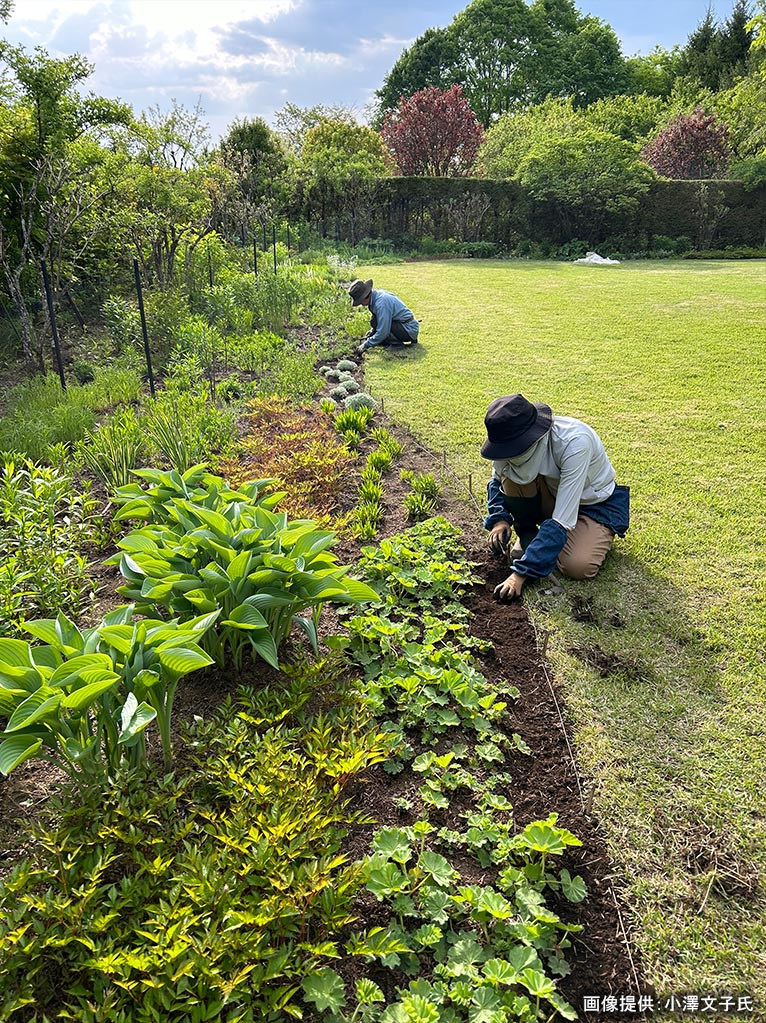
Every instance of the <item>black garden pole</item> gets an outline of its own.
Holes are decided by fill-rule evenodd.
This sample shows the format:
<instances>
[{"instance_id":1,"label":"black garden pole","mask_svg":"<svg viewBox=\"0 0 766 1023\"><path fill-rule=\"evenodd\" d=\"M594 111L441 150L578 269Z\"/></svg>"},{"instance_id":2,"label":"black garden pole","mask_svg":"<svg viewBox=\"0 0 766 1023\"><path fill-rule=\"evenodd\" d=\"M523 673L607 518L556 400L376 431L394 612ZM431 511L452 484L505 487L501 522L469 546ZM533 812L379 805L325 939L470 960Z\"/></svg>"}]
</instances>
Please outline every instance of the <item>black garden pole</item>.
<instances>
[{"instance_id":1,"label":"black garden pole","mask_svg":"<svg viewBox=\"0 0 766 1023\"><path fill-rule=\"evenodd\" d=\"M133 259L133 264L142 330L145 356L147 367L151 396L155 397L155 387L151 361L143 297L140 273L139 267L137 259Z\"/></svg>"},{"instance_id":2,"label":"black garden pole","mask_svg":"<svg viewBox=\"0 0 766 1023\"><path fill-rule=\"evenodd\" d=\"M40 264L41 268L42 276L53 340L53 344L56 356L59 375L62 388L62 391L66 392L66 382L58 332L55 316L52 293L46 265L43 259Z\"/></svg>"},{"instance_id":3,"label":"black garden pole","mask_svg":"<svg viewBox=\"0 0 766 1023\"><path fill-rule=\"evenodd\" d=\"M276 226L275 222L272 227L273 253L273 258L274 274L277 275L277 247Z\"/></svg>"},{"instance_id":4,"label":"black garden pole","mask_svg":"<svg viewBox=\"0 0 766 1023\"><path fill-rule=\"evenodd\" d=\"M254 235L253 240L253 258L254 274L257 279L258 273L257 245L257 236Z\"/></svg>"}]
</instances>

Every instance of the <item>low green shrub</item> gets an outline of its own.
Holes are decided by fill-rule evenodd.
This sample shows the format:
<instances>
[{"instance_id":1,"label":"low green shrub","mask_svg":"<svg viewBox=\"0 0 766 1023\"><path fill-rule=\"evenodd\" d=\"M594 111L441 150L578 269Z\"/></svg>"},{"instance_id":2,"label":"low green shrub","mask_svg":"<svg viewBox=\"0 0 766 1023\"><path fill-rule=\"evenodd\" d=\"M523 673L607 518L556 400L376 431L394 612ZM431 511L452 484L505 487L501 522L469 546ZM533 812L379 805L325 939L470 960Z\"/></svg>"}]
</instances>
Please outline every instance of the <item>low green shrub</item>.
<instances>
[{"instance_id":1,"label":"low green shrub","mask_svg":"<svg viewBox=\"0 0 766 1023\"><path fill-rule=\"evenodd\" d=\"M154 399L148 400L142 420L148 447L159 457L164 459L174 468L182 472L200 462L207 461L213 455L226 455L232 450L236 434L236 410L229 408L220 408L210 402L204 394L162 392Z\"/></svg>"},{"instance_id":2,"label":"low green shrub","mask_svg":"<svg viewBox=\"0 0 766 1023\"><path fill-rule=\"evenodd\" d=\"M6 459L0 470L0 549L3 553L0 569L0 632L8 637L18 635L27 619L41 614L78 613L82 608L88 588L88 559L82 551L91 537L91 521L97 507L86 488L79 494L75 492L71 479L66 473L23 459Z\"/></svg>"},{"instance_id":3,"label":"low green shrub","mask_svg":"<svg viewBox=\"0 0 766 1023\"><path fill-rule=\"evenodd\" d=\"M367 467L382 472L384 472L390 468L394 457L390 450L381 447L376 450L369 453L367 459Z\"/></svg>"},{"instance_id":4,"label":"low green shrub","mask_svg":"<svg viewBox=\"0 0 766 1023\"><path fill-rule=\"evenodd\" d=\"M337 684L338 668L323 660L314 670L294 674L278 686L242 692L208 721L198 720L184 737L191 768L185 772L137 770L63 800L54 812L52 830L37 829L35 860L22 862L0 888L0 1017L25 1019L32 1005L41 1018L75 1018L85 1023L258 1023L301 1015L300 984L356 917L352 903L361 885L360 868L338 853L350 826L366 824L368 819L344 800L344 789L360 772L388 757L392 738L370 725L369 717L341 706L323 717L310 717L303 706L319 684Z\"/></svg>"},{"instance_id":5,"label":"low green shrub","mask_svg":"<svg viewBox=\"0 0 766 1023\"><path fill-rule=\"evenodd\" d=\"M372 396L365 392L359 392L347 396L343 402L344 410L352 409L357 410L364 407L368 407L374 411L377 410L378 403Z\"/></svg>"},{"instance_id":6,"label":"low green shrub","mask_svg":"<svg viewBox=\"0 0 766 1023\"><path fill-rule=\"evenodd\" d=\"M85 384L91 382L95 379L95 369L92 364L84 361L78 361L73 364L72 369L73 374L79 384Z\"/></svg>"},{"instance_id":7,"label":"low green shrub","mask_svg":"<svg viewBox=\"0 0 766 1023\"><path fill-rule=\"evenodd\" d=\"M766 259L766 248L759 248L743 246L737 247L732 246L724 249L694 250L684 252L682 258L696 260L726 260L749 259Z\"/></svg>"}]
</instances>

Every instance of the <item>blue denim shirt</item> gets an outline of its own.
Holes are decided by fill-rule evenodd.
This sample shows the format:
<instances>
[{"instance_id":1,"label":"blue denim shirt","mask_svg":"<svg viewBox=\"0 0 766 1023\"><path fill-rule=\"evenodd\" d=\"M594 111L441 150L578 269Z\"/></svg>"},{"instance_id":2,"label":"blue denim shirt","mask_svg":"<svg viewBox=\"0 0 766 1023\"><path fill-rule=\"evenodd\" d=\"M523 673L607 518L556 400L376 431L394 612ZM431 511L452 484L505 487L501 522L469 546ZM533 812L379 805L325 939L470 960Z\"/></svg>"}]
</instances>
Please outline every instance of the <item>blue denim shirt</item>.
<instances>
[{"instance_id":1,"label":"blue denim shirt","mask_svg":"<svg viewBox=\"0 0 766 1023\"><path fill-rule=\"evenodd\" d=\"M380 289L371 289L369 309L371 313L375 315L377 321L375 332L367 341L367 345L374 346L386 341L391 333L391 326L393 321L400 323L408 334L413 340L417 339L419 330L419 324L411 311L398 297L387 291Z\"/></svg>"},{"instance_id":2,"label":"blue denim shirt","mask_svg":"<svg viewBox=\"0 0 766 1023\"><path fill-rule=\"evenodd\" d=\"M522 558L514 561L511 566L513 572L531 578L545 577L555 568L558 558L566 543L568 533L558 522L550 518L543 521L535 538L529 545ZM606 526L619 536L624 536L629 526L629 487L616 485L614 491L606 500L593 504L581 505L578 512ZM488 514L484 521L485 529L491 529L499 520L513 524L513 518L507 507L499 479L493 476L488 483Z\"/></svg>"}]
</instances>

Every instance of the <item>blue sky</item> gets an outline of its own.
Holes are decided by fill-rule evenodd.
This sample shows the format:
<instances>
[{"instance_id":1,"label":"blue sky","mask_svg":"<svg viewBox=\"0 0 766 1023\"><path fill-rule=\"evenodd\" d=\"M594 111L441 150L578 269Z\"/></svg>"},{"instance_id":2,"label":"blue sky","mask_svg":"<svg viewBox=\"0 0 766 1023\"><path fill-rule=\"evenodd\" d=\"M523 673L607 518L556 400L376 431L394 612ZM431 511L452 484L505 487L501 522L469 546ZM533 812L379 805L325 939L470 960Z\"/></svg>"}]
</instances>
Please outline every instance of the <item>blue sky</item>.
<instances>
[{"instance_id":1,"label":"blue sky","mask_svg":"<svg viewBox=\"0 0 766 1023\"><path fill-rule=\"evenodd\" d=\"M364 109L401 51L428 27L447 25L468 0L162 0L18 0L3 33L8 40L28 47L43 46L53 57L79 52L96 64L88 85L95 93L129 102L137 112L156 105L166 110L174 99L190 108L200 101L215 142L235 118L260 116L269 120L288 101L304 106L320 103L349 105L364 120ZM709 0L580 0L578 8L609 23L618 35L625 54L648 53L656 44L667 48L683 43L704 16ZM732 10L733 0L713 0L715 15L724 20Z\"/></svg>"}]
</instances>

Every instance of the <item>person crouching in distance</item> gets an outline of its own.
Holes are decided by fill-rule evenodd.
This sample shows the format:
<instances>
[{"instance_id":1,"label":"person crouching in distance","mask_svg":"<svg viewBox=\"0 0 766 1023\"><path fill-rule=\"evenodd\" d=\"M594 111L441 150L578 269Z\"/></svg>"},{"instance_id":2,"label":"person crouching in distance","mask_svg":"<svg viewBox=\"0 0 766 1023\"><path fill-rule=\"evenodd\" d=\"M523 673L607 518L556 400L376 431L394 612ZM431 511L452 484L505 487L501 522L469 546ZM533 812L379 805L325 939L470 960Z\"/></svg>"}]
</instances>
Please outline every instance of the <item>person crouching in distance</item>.
<instances>
[{"instance_id":1,"label":"person crouching in distance","mask_svg":"<svg viewBox=\"0 0 766 1023\"><path fill-rule=\"evenodd\" d=\"M498 554L507 553L512 526L519 540L509 556L512 572L493 592L501 601L519 597L526 581L547 576L556 567L567 577L581 580L593 578L601 568L617 534L623 537L629 526L629 488L616 484L614 471L599 435L587 424L573 417L554 415L548 404L529 402L521 393L498 398L490 404L485 419L487 438L481 449L481 456L493 462L493 473L488 485L488 514L484 522L491 548Z\"/></svg>"},{"instance_id":2,"label":"person crouching in distance","mask_svg":"<svg viewBox=\"0 0 766 1023\"><path fill-rule=\"evenodd\" d=\"M348 290L354 307L361 306L368 307L371 315L371 328L357 349L359 355L371 347L418 343L419 322L399 298L388 291L373 288L373 279L365 281L353 280Z\"/></svg>"}]
</instances>

